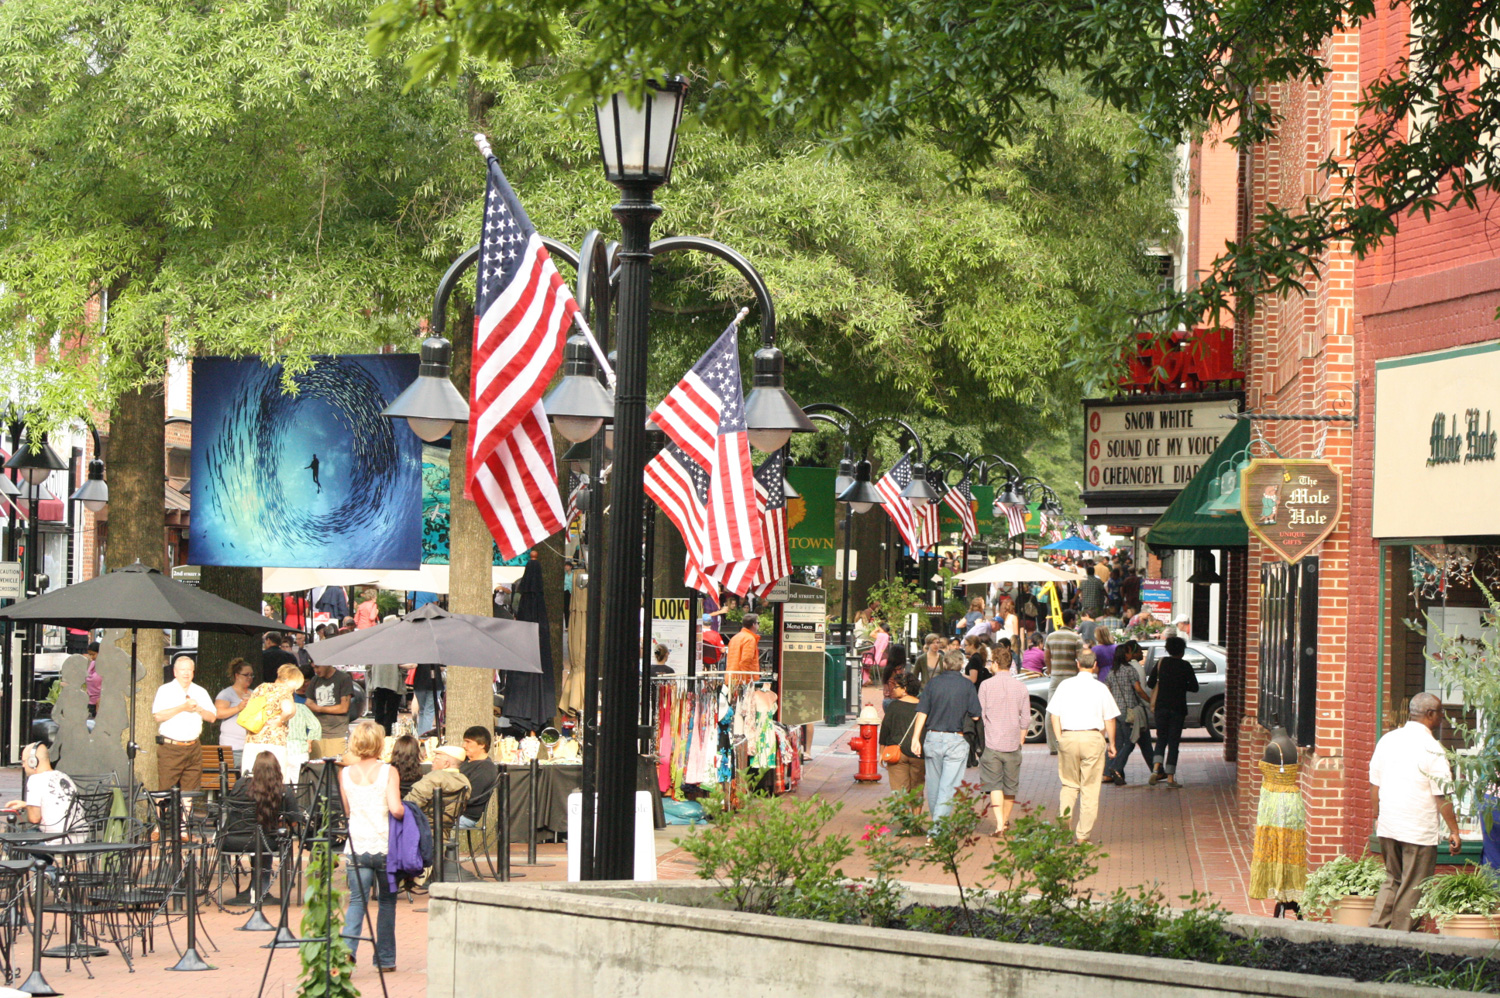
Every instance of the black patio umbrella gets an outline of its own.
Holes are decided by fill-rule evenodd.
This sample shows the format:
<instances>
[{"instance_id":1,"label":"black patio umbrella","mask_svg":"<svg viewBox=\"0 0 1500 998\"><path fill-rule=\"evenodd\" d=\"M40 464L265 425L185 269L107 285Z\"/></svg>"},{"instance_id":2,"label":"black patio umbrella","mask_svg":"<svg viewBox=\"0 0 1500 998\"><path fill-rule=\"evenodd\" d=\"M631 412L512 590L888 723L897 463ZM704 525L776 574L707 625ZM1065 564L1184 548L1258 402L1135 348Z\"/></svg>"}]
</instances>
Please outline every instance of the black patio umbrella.
<instances>
[{"instance_id":1,"label":"black patio umbrella","mask_svg":"<svg viewBox=\"0 0 1500 998\"><path fill-rule=\"evenodd\" d=\"M541 672L537 626L519 621L451 613L432 603L403 618L311 644L306 647L315 665L327 666L364 666L411 662L527 673Z\"/></svg>"},{"instance_id":2,"label":"black patio umbrella","mask_svg":"<svg viewBox=\"0 0 1500 998\"><path fill-rule=\"evenodd\" d=\"M130 787L134 788L136 713L135 697L137 632L139 628L185 629L240 634L298 630L227 600L175 580L138 562L99 577L19 602L0 611L0 620L21 624L54 624L78 629L131 628L131 691L129 702L130 739L127 745Z\"/></svg>"},{"instance_id":3,"label":"black patio umbrella","mask_svg":"<svg viewBox=\"0 0 1500 998\"><path fill-rule=\"evenodd\" d=\"M540 731L551 723L556 711L556 691L554 686L547 610L540 563L533 557L514 587L519 600L516 609L516 622L530 622L539 632L539 668L532 674L507 676L503 715L524 731Z\"/></svg>"}]
</instances>

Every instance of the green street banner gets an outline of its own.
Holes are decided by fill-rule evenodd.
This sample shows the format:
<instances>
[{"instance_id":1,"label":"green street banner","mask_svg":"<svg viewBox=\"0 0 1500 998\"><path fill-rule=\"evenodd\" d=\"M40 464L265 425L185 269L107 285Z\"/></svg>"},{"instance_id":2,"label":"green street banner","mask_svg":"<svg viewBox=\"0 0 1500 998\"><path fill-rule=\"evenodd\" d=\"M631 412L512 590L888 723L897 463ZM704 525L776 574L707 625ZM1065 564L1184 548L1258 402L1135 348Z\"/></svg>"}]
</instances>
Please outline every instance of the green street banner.
<instances>
[{"instance_id":1,"label":"green street banner","mask_svg":"<svg viewBox=\"0 0 1500 998\"><path fill-rule=\"evenodd\" d=\"M970 507L974 509L978 536L986 536L995 530L993 509L995 493L995 486L974 486L970 488L975 498ZM948 503L944 501L939 504L939 533L945 536L962 530L961 521Z\"/></svg>"},{"instance_id":2,"label":"green street banner","mask_svg":"<svg viewBox=\"0 0 1500 998\"><path fill-rule=\"evenodd\" d=\"M834 566L836 553L835 528L836 523L834 491L837 474L836 469L811 467L787 467L786 479L799 494L797 498L788 498L787 518L790 555L792 566Z\"/></svg>"}]
</instances>

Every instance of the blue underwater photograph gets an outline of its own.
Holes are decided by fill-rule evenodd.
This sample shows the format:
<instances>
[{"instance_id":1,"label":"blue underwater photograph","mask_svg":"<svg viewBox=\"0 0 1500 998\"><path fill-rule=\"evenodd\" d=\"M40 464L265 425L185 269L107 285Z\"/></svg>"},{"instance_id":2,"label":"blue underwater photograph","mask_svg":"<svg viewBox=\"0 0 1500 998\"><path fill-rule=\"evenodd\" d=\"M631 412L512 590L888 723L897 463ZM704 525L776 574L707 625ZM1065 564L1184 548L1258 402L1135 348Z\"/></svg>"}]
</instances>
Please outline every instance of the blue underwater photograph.
<instances>
[{"instance_id":1,"label":"blue underwater photograph","mask_svg":"<svg viewBox=\"0 0 1500 998\"><path fill-rule=\"evenodd\" d=\"M295 377L296 394L284 391L281 368L254 359L198 358L193 361L193 418L191 558L198 565L367 569L417 569L422 555L421 441L402 421L381 417L381 410L415 379L419 360L414 354L319 357L311 369Z\"/></svg>"}]
</instances>

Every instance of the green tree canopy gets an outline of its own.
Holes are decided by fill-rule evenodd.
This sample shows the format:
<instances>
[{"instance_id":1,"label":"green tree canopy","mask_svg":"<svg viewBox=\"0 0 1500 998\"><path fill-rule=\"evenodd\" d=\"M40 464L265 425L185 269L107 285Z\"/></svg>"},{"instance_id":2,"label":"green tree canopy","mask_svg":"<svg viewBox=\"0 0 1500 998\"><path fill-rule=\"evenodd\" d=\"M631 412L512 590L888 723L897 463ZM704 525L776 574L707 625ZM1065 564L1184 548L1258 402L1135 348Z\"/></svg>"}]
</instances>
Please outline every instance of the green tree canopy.
<instances>
[{"instance_id":1,"label":"green tree canopy","mask_svg":"<svg viewBox=\"0 0 1500 998\"><path fill-rule=\"evenodd\" d=\"M799 125L838 148L867 150L916 137L934 142L970 180L988 169L999 151L1029 132L1037 107L1068 99L1063 88L1075 79L1109 107L1138 116L1140 156L1121 159L1131 173L1150 162L1155 149L1219 125L1237 146L1263 140L1279 121L1271 99L1272 85L1297 79L1320 85L1335 71L1326 49L1340 32L1358 30L1392 11L1409 11L1415 55L1384 67L1360 95L1358 124L1350 144L1318 166L1327 184L1300 206L1273 207L1258 218L1252 235L1226 249L1206 281L1184 296L1156 290L1114 301L1089 331L1092 340L1122 336L1135 322L1169 330L1231 306L1253 307L1256 295L1297 292L1340 240L1364 255L1390 237L1402 217L1476 206L1480 192L1500 190L1500 29L1500 0L1408 0L1387 6L1371 0L1186 0L1142 4L1134 0L667 0L644 7L626 0L536 0L523 6L488 0L387 0L374 11L371 41L415 40L408 64L414 79L452 74L467 53L522 62L553 54L566 45L569 19L581 25L586 48L562 81L567 92L585 99L629 81L682 73L695 79L701 117L733 133L774 134Z\"/></svg>"}]
</instances>

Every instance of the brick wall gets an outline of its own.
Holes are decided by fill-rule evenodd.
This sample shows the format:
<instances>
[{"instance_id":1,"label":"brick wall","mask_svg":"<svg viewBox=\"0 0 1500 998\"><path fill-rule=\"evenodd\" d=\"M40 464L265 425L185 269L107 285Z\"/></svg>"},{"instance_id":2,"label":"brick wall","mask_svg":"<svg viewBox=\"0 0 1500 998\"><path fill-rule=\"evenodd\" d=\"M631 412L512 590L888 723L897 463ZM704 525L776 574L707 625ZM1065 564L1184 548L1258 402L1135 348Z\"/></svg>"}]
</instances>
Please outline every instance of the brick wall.
<instances>
[{"instance_id":1,"label":"brick wall","mask_svg":"<svg viewBox=\"0 0 1500 998\"><path fill-rule=\"evenodd\" d=\"M1261 413L1287 415L1351 412L1356 363L1354 317L1355 262L1345 246L1336 245L1319 262L1318 275L1307 275L1305 295L1261 299L1249 331L1248 395L1251 407ZM1354 682L1350 675L1350 518L1346 515L1320 549L1316 746L1304 756L1303 787L1307 803L1310 859L1315 864L1346 848L1350 837L1346 726ZM1266 96L1284 118L1276 135L1254 150L1251 198L1256 214L1274 206L1296 211L1307 196L1329 196L1327 181L1315 168L1331 151L1342 148L1354 123L1359 80L1359 37L1351 32L1334 36L1322 54L1333 70L1320 85L1296 82L1271 87ZM1253 537L1248 550L1245 665L1241 707L1242 729L1235 759L1241 787L1248 792L1259 785L1258 761L1268 738L1256 719L1259 688L1260 565L1277 557ZM1255 447L1256 457L1325 458L1341 470L1347 484L1353 480L1354 439L1348 423L1258 422L1262 443ZM1240 816L1253 825L1255 793L1240 793Z\"/></svg>"},{"instance_id":2,"label":"brick wall","mask_svg":"<svg viewBox=\"0 0 1500 998\"><path fill-rule=\"evenodd\" d=\"M1371 537L1376 360L1500 339L1500 243L1491 232L1496 199L1486 198L1477 210L1460 210L1429 219L1402 219L1398 235L1369 257L1356 261L1344 246L1332 248L1304 296L1262 300L1250 328L1247 390L1251 407L1280 414L1353 412L1355 385L1359 390L1359 424L1261 423L1264 438L1284 457L1322 456L1334 462L1345 475L1345 513L1339 527L1321 547L1317 747L1303 757L1310 858L1315 865L1335 852L1360 849L1374 822L1365 774L1377 737L1380 548ZM1337 35L1322 53L1332 72L1321 86L1290 83L1267 90L1266 97L1285 118L1275 137L1253 149L1247 196L1255 213L1274 205L1295 211L1304 195L1329 193L1315 165L1341 147L1353 123L1356 90L1403 54L1409 25L1405 9L1385 9L1358 33ZM1266 739L1255 720L1258 688L1259 566L1274 556L1253 539L1248 552L1245 666L1243 680L1231 686L1231 703L1243 722L1236 757L1242 819L1253 824L1257 761ZM1387 577L1387 601L1405 582L1392 575ZM1386 644L1397 621L1387 620Z\"/></svg>"}]
</instances>

